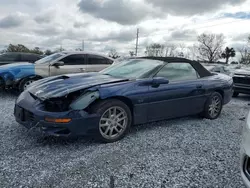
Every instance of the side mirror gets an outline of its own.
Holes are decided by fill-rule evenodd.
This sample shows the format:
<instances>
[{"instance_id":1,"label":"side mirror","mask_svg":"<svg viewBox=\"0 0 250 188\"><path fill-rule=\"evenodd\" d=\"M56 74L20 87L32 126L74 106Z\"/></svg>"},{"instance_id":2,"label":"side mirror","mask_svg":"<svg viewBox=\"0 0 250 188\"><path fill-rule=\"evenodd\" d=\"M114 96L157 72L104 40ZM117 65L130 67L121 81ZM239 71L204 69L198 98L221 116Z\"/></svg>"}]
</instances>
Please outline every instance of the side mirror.
<instances>
[{"instance_id":1,"label":"side mirror","mask_svg":"<svg viewBox=\"0 0 250 188\"><path fill-rule=\"evenodd\" d=\"M52 65L58 67L60 66L63 66L64 64L64 62L63 61L59 61L55 63Z\"/></svg>"},{"instance_id":2,"label":"side mirror","mask_svg":"<svg viewBox=\"0 0 250 188\"><path fill-rule=\"evenodd\" d=\"M152 86L154 87L158 87L160 85L164 84L168 84L169 82L169 80L163 77L155 77L154 79L153 77Z\"/></svg>"}]
</instances>

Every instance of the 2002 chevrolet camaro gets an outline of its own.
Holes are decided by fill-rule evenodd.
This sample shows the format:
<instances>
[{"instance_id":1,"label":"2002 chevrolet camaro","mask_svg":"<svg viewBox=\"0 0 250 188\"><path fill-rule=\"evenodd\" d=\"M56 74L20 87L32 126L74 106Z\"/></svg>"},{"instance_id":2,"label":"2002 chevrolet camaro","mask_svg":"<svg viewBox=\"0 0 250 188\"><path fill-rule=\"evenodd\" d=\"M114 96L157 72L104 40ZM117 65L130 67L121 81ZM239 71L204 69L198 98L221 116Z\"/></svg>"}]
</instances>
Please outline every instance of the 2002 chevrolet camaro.
<instances>
[{"instance_id":1,"label":"2002 chevrolet camaro","mask_svg":"<svg viewBox=\"0 0 250 188\"><path fill-rule=\"evenodd\" d=\"M43 79L35 82L17 98L14 113L17 122L30 129L37 128L47 135L61 136L80 135L94 135L105 142L114 142L124 137L132 124L141 124L149 122L195 114L201 114L206 118L211 119L215 119L220 115L223 105L227 103L231 100L232 94L233 81L231 77L218 73L211 73L200 64L196 62L181 58L161 58L144 57L125 60L110 67L98 73L75 74L58 76Z\"/></svg>"}]
</instances>

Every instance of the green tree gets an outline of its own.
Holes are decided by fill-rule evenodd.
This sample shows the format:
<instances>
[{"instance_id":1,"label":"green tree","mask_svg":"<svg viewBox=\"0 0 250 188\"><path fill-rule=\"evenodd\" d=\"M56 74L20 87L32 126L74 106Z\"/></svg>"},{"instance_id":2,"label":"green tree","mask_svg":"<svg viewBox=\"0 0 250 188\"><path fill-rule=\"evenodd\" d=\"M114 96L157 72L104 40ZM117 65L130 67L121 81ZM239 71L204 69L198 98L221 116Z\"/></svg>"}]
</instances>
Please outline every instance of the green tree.
<instances>
[{"instance_id":1,"label":"green tree","mask_svg":"<svg viewBox=\"0 0 250 188\"><path fill-rule=\"evenodd\" d=\"M47 49L44 53L44 55L48 56L49 55L53 54L53 52L51 50Z\"/></svg>"},{"instance_id":2,"label":"green tree","mask_svg":"<svg viewBox=\"0 0 250 188\"><path fill-rule=\"evenodd\" d=\"M232 48L228 48L227 46L225 50L221 55L221 57L225 59L226 59L226 64L228 64L228 62L231 57L235 57L236 55L236 53L234 49Z\"/></svg>"},{"instance_id":3,"label":"green tree","mask_svg":"<svg viewBox=\"0 0 250 188\"><path fill-rule=\"evenodd\" d=\"M43 54L43 50L42 52L39 47L35 47L34 49L30 50L30 53L33 53L42 55Z\"/></svg>"},{"instance_id":4,"label":"green tree","mask_svg":"<svg viewBox=\"0 0 250 188\"><path fill-rule=\"evenodd\" d=\"M30 52L30 50L25 46L21 44L13 45L14 44L9 44L9 45L6 50L6 52Z\"/></svg>"}]
</instances>

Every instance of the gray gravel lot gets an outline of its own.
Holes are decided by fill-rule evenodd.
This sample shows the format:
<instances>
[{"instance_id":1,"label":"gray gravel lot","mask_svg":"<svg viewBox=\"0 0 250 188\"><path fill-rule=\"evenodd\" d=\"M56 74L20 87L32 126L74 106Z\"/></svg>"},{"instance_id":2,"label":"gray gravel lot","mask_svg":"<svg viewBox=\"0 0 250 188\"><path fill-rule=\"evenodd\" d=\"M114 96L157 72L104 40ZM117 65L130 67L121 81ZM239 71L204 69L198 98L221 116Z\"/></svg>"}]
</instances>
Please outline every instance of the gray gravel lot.
<instances>
[{"instance_id":1,"label":"gray gravel lot","mask_svg":"<svg viewBox=\"0 0 250 188\"><path fill-rule=\"evenodd\" d=\"M147 124L133 127L129 135L122 140L118 142L110 144L101 144L86 138L68 139L44 137L34 132L28 135L26 129L16 123L13 116L13 109L15 96L11 94L6 94L0 93L0 125L0 138L1 142L0 151L0 187L103 187L129 187L133 188L140 187L151 187L160 188L169 187L173 188L186 187L236 187L234 188L244 187L239 172L239 152L242 126L246 123L240 119L246 115L249 109L250 97L244 96L232 100L231 103L224 107L223 112L220 118L214 121L202 119L198 117L190 117Z\"/></svg>"}]
</instances>

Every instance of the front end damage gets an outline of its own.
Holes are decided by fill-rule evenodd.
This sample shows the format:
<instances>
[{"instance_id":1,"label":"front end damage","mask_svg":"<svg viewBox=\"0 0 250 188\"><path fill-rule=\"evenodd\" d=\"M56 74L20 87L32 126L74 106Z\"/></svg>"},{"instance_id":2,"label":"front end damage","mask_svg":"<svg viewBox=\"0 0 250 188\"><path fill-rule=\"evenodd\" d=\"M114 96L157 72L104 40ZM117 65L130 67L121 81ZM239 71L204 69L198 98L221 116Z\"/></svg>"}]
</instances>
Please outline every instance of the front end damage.
<instances>
[{"instance_id":1,"label":"front end damage","mask_svg":"<svg viewBox=\"0 0 250 188\"><path fill-rule=\"evenodd\" d=\"M98 90L94 89L87 89L74 92L62 97L53 98L49 98L42 100L35 95L27 91L23 92L18 98L15 106L15 110L14 114L18 123L23 125L29 129L37 129L46 135L61 136L83 135L87 135L95 133L98 129L99 115L91 113L90 107L94 103L100 98Z\"/></svg>"}]
</instances>

